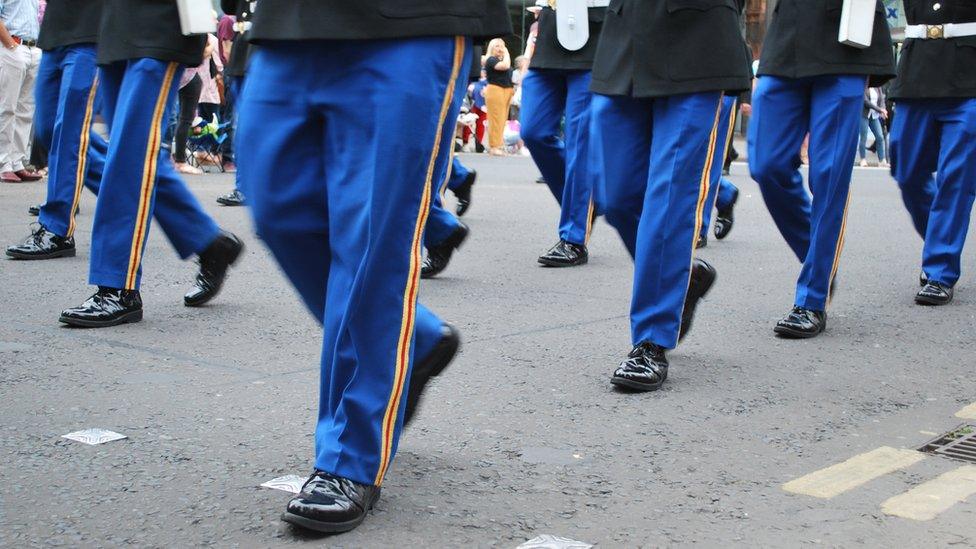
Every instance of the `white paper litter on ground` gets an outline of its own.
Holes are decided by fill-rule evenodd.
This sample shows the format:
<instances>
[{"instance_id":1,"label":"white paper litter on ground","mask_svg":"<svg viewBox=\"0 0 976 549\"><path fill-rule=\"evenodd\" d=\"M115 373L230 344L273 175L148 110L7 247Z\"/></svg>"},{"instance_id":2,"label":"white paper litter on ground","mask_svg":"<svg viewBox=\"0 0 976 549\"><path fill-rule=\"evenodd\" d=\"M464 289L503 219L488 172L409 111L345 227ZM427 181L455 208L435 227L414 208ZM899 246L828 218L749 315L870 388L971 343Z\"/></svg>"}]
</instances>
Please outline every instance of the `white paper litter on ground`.
<instances>
[{"instance_id":1,"label":"white paper litter on ground","mask_svg":"<svg viewBox=\"0 0 976 549\"><path fill-rule=\"evenodd\" d=\"M284 491L295 494L299 493L306 480L306 477L295 475L286 475L268 481L260 485L262 487Z\"/></svg>"},{"instance_id":2,"label":"white paper litter on ground","mask_svg":"<svg viewBox=\"0 0 976 549\"><path fill-rule=\"evenodd\" d=\"M72 432L61 437L90 445L97 445L128 438L127 436L108 430L95 428Z\"/></svg>"},{"instance_id":3,"label":"white paper litter on ground","mask_svg":"<svg viewBox=\"0 0 976 549\"><path fill-rule=\"evenodd\" d=\"M516 549L590 549L594 546L584 542L547 534L548 535L541 535L526 542L518 546Z\"/></svg>"}]
</instances>

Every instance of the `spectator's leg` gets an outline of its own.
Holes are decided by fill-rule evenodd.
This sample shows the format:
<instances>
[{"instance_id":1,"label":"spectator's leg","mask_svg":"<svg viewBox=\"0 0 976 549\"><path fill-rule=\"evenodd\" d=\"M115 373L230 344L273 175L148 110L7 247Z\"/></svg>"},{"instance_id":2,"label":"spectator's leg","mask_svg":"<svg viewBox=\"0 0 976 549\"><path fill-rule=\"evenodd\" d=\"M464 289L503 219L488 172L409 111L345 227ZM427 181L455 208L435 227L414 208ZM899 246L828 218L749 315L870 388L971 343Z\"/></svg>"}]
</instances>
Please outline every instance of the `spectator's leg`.
<instances>
[{"instance_id":1,"label":"spectator's leg","mask_svg":"<svg viewBox=\"0 0 976 549\"><path fill-rule=\"evenodd\" d=\"M197 74L192 80L179 90L179 116L176 128L173 155L174 161L178 163L187 163L187 144L190 127L196 115L199 99L202 89L202 81Z\"/></svg>"},{"instance_id":2,"label":"spectator's leg","mask_svg":"<svg viewBox=\"0 0 976 549\"><path fill-rule=\"evenodd\" d=\"M24 54L20 50L27 48L19 45L16 49L0 48L0 172L13 172L23 168L22 162L23 158L18 158L17 139L17 119L19 100L28 69Z\"/></svg>"}]
</instances>

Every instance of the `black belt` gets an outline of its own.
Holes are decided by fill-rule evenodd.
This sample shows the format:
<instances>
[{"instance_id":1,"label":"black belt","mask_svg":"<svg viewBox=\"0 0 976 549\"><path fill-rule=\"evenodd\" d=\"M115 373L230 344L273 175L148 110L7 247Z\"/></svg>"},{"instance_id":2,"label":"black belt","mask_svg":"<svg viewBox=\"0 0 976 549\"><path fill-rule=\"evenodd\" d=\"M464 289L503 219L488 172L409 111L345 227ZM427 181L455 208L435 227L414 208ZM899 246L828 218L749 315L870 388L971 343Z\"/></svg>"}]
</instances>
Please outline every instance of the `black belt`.
<instances>
[{"instance_id":1,"label":"black belt","mask_svg":"<svg viewBox=\"0 0 976 549\"><path fill-rule=\"evenodd\" d=\"M12 40L19 45L23 45L29 47L37 47L37 40L32 39L28 40L25 40L21 38L16 36L12 36Z\"/></svg>"}]
</instances>

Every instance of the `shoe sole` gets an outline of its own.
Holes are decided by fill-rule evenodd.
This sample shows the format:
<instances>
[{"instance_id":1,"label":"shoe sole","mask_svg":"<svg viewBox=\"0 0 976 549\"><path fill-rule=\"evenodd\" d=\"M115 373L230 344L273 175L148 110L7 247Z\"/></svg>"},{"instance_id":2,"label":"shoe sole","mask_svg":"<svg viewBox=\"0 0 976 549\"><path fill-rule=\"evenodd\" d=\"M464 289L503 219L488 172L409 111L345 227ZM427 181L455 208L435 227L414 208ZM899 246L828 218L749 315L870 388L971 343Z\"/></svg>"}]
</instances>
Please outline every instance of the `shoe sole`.
<instances>
[{"instance_id":1,"label":"shoe sole","mask_svg":"<svg viewBox=\"0 0 976 549\"><path fill-rule=\"evenodd\" d=\"M458 251L469 235L470 231L466 230L462 233L453 235L444 241L444 246L450 246L451 251L444 266L436 271L432 272L425 272L421 269L421 279L430 279L437 276L446 270L454 253Z\"/></svg>"},{"instance_id":2,"label":"shoe sole","mask_svg":"<svg viewBox=\"0 0 976 549\"><path fill-rule=\"evenodd\" d=\"M56 252L40 255L24 254L20 254L16 252L7 251L6 254L10 258L18 260L40 260L53 259L65 257L76 257L76 249L71 249L69 250L63 250Z\"/></svg>"},{"instance_id":3,"label":"shoe sole","mask_svg":"<svg viewBox=\"0 0 976 549\"><path fill-rule=\"evenodd\" d=\"M588 259L584 259L580 261L574 262L564 262L553 260L548 259L543 257L539 257L537 261L542 265L548 267L560 268L580 266L584 265L588 263Z\"/></svg>"},{"instance_id":4,"label":"shoe sole","mask_svg":"<svg viewBox=\"0 0 976 549\"><path fill-rule=\"evenodd\" d=\"M462 245L466 240L470 232L468 229L453 235L446 240L445 243L450 246L456 251L460 249Z\"/></svg>"},{"instance_id":5,"label":"shoe sole","mask_svg":"<svg viewBox=\"0 0 976 549\"><path fill-rule=\"evenodd\" d=\"M342 533L350 531L354 529L364 522L366 516L351 521L340 523L329 523L310 519L290 513L286 512L281 515L282 521L313 531L325 533Z\"/></svg>"},{"instance_id":6,"label":"shoe sole","mask_svg":"<svg viewBox=\"0 0 976 549\"><path fill-rule=\"evenodd\" d=\"M722 240L730 234L734 226L734 209L737 203L739 196L739 192L736 191L731 204L729 207L729 213L733 214L730 216L725 216L719 215L716 217L728 220L728 228L720 234L717 230L714 233L717 240Z\"/></svg>"},{"instance_id":7,"label":"shoe sole","mask_svg":"<svg viewBox=\"0 0 976 549\"><path fill-rule=\"evenodd\" d=\"M224 282L229 273L229 269L236 263L243 252L245 248L244 244L240 239L235 236L235 241L240 245L227 263L227 271L224 276L224 280L222 280L220 285L214 293L199 301L195 301L184 298L184 305L187 307L199 307L208 303L217 297L222 290Z\"/></svg>"},{"instance_id":8,"label":"shoe sole","mask_svg":"<svg viewBox=\"0 0 976 549\"><path fill-rule=\"evenodd\" d=\"M714 231L714 235L717 240L724 240L731 232L734 225L734 221L728 221L728 218L723 217L721 223L723 223L723 227L728 227L721 231L718 230L719 225L716 225L716 230Z\"/></svg>"},{"instance_id":9,"label":"shoe sole","mask_svg":"<svg viewBox=\"0 0 976 549\"><path fill-rule=\"evenodd\" d=\"M657 383L653 384L642 383L627 379L622 378L612 377L611 380L611 384L615 386L641 392L651 392L656 391L661 388L666 378Z\"/></svg>"},{"instance_id":10,"label":"shoe sole","mask_svg":"<svg viewBox=\"0 0 976 549\"><path fill-rule=\"evenodd\" d=\"M709 265L707 269L711 276L707 283L696 294L692 294L691 286L685 300L686 304L690 303L690 309L687 316L688 320L685 322L685 315L683 311L681 326L679 329L679 342L685 338L691 329L698 303L702 299L708 294L717 280L717 271Z\"/></svg>"},{"instance_id":11,"label":"shoe sole","mask_svg":"<svg viewBox=\"0 0 976 549\"><path fill-rule=\"evenodd\" d=\"M412 375L422 374L426 374L426 379L420 387L420 392L408 419L405 414L404 425L405 426L412 422L416 417L422 403L423 393L431 379L440 375L452 363L460 348L460 332L452 326L450 328L452 335L445 346L438 348L436 346L434 352L436 355L429 357L433 365L429 372L413 372ZM410 395L406 395L408 399Z\"/></svg>"},{"instance_id":12,"label":"shoe sole","mask_svg":"<svg viewBox=\"0 0 976 549\"><path fill-rule=\"evenodd\" d=\"M89 328L93 328L110 327L128 323L133 323L140 322L143 318L143 312L141 309L136 311L132 311L110 321L97 321L81 319L77 319L69 317L61 316L58 321L71 326Z\"/></svg>"},{"instance_id":13,"label":"shoe sole","mask_svg":"<svg viewBox=\"0 0 976 549\"><path fill-rule=\"evenodd\" d=\"M459 217L463 216L470 209L471 201L470 192L477 178L477 172L473 171L470 171L469 176L457 190L464 194L468 195L464 203L462 208L461 199L458 192L453 193L458 197L459 203L456 209L456 215Z\"/></svg>"},{"instance_id":14,"label":"shoe sole","mask_svg":"<svg viewBox=\"0 0 976 549\"><path fill-rule=\"evenodd\" d=\"M824 329L814 332L804 332L781 326L777 326L773 328L775 333L785 339L810 339L818 336L823 333Z\"/></svg>"},{"instance_id":15,"label":"shoe sole","mask_svg":"<svg viewBox=\"0 0 976 549\"><path fill-rule=\"evenodd\" d=\"M325 533L341 533L350 531L354 529L364 522L367 515L374 507L375 503L379 498L380 493L378 490L372 501L368 504L367 511L360 517L351 521L333 523L315 520L285 511L280 517L282 521L313 531Z\"/></svg>"},{"instance_id":16,"label":"shoe sole","mask_svg":"<svg viewBox=\"0 0 976 549\"><path fill-rule=\"evenodd\" d=\"M915 299L916 304L924 306L939 306L948 305L952 300L951 298L947 300L943 300L921 296L916 296Z\"/></svg>"}]
</instances>

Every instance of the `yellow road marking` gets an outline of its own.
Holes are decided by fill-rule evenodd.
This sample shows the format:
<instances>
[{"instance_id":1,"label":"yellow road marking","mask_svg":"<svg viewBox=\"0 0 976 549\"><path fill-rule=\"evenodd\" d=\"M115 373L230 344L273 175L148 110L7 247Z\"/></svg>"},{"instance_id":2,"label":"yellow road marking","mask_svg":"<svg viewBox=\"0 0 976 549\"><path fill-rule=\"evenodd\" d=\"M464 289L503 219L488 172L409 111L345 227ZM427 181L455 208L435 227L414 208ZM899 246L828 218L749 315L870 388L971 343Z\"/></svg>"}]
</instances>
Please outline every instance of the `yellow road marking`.
<instances>
[{"instance_id":1,"label":"yellow road marking","mask_svg":"<svg viewBox=\"0 0 976 549\"><path fill-rule=\"evenodd\" d=\"M965 419L976 419L976 402L964 408L955 414L957 417Z\"/></svg>"},{"instance_id":2,"label":"yellow road marking","mask_svg":"<svg viewBox=\"0 0 976 549\"><path fill-rule=\"evenodd\" d=\"M882 447L856 456L843 462L809 474L784 484L783 489L788 492L829 499L881 476L910 466L926 457L919 451Z\"/></svg>"},{"instance_id":3,"label":"yellow road marking","mask_svg":"<svg viewBox=\"0 0 976 549\"><path fill-rule=\"evenodd\" d=\"M884 513L909 519L920 521L930 520L976 493L976 466L967 465L946 473L930 481L924 483L904 493L886 500L881 506Z\"/></svg>"}]
</instances>

